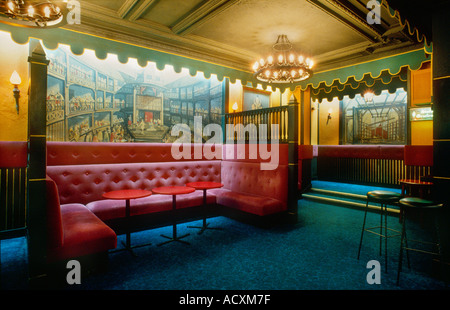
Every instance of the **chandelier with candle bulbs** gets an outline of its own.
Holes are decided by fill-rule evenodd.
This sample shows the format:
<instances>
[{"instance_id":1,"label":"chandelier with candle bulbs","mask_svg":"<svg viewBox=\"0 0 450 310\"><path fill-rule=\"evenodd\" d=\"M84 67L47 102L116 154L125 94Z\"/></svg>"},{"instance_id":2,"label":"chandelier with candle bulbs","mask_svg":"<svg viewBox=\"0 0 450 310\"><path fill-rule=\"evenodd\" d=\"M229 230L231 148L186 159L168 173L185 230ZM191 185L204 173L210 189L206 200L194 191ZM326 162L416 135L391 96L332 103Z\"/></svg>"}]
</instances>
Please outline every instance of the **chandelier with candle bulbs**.
<instances>
[{"instance_id":1,"label":"chandelier with candle bulbs","mask_svg":"<svg viewBox=\"0 0 450 310\"><path fill-rule=\"evenodd\" d=\"M313 73L312 68L314 63L310 58L297 54L294 50L292 45L286 35L279 35L277 41L273 46L273 53L266 58L262 58L254 63L253 68L255 77L262 82L273 83L293 83L305 80L311 77Z\"/></svg>"},{"instance_id":2,"label":"chandelier with candle bulbs","mask_svg":"<svg viewBox=\"0 0 450 310\"><path fill-rule=\"evenodd\" d=\"M0 1L0 21L27 27L37 27L41 28L43 27L54 26L60 23L64 18L61 5L65 1L59 1L61 4L57 5L49 1L40 1L8 0Z\"/></svg>"}]
</instances>

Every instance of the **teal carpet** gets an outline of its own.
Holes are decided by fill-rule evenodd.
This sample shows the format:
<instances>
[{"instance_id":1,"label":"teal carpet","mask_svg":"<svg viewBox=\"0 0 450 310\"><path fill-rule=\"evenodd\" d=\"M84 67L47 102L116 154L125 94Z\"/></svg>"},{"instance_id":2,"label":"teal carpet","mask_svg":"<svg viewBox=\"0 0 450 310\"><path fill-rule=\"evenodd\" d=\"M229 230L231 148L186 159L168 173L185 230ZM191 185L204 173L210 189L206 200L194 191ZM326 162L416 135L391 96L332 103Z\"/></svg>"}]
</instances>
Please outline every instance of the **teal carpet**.
<instances>
[{"instance_id":1,"label":"teal carpet","mask_svg":"<svg viewBox=\"0 0 450 310\"><path fill-rule=\"evenodd\" d=\"M388 270L384 268L384 256L379 256L378 250L379 238L370 234L365 235L361 258L356 260L364 211L312 202L302 199L299 203L298 223L269 229L259 228L224 217L209 218L211 227L219 227L224 230L208 230L202 235L198 235L196 229L189 229L189 225L201 225L201 221L178 225L178 234L191 233L185 240L191 244L173 243L161 246L155 245L165 240L159 234L171 234L171 226L132 234L132 245L151 242L150 246L135 249L136 257L125 251L110 254L108 271L92 274L82 279L81 285L67 286L66 290L296 290L438 290L447 289L445 284L432 276L431 261L427 255L411 253L411 269L405 267L401 275L400 286L396 285L399 239L389 239ZM23 238L2 241L1 289L18 290L27 289L27 258L26 242ZM381 284L367 284L366 277L370 270L366 266L370 260L378 260L381 265ZM368 213L368 223L379 224L379 215L375 213ZM392 216L388 221L389 227L400 229L398 218ZM126 237L119 236L119 248Z\"/></svg>"}]
</instances>

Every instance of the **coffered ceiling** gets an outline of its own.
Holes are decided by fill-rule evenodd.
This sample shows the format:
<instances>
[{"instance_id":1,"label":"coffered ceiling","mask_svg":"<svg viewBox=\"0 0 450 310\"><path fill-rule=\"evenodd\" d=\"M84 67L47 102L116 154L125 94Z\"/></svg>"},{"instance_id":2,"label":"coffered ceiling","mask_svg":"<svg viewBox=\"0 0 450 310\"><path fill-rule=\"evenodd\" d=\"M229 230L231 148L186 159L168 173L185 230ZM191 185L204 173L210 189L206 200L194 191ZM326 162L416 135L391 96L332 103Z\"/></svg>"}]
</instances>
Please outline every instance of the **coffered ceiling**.
<instances>
[{"instance_id":1,"label":"coffered ceiling","mask_svg":"<svg viewBox=\"0 0 450 310\"><path fill-rule=\"evenodd\" d=\"M408 50L424 44L416 33L409 30L397 15L392 16L385 0L383 0L381 8L381 24L368 25L366 17L370 10L365 6L369 0L203 0L105 0L91 1L81 0L81 25L66 25L65 28L189 57L250 72L254 60L269 53L279 34L286 34L296 50L312 57L317 65L316 70L327 70L339 66L391 53L395 50Z\"/></svg>"}]
</instances>

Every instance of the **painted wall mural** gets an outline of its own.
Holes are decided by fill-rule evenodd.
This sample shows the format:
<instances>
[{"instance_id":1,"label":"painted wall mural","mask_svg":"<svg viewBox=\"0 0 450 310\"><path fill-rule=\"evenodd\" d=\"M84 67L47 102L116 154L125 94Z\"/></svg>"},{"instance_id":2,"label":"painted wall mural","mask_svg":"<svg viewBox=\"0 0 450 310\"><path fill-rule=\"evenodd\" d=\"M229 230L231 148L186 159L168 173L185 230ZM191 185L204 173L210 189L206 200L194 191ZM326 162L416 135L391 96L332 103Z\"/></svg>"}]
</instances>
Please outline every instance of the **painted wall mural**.
<instances>
[{"instance_id":1,"label":"painted wall mural","mask_svg":"<svg viewBox=\"0 0 450 310\"><path fill-rule=\"evenodd\" d=\"M342 100L344 122L343 141L344 144L406 144L406 131L407 121L406 117L407 109L407 93L403 88L399 88L392 94L387 91L383 91L378 95L374 95L366 97L358 95L351 99L347 96Z\"/></svg>"},{"instance_id":2,"label":"painted wall mural","mask_svg":"<svg viewBox=\"0 0 450 310\"><path fill-rule=\"evenodd\" d=\"M195 116L201 116L203 126L213 123L221 125L224 108L224 82L219 80L213 75L207 80L201 73L193 77L187 70L176 73L170 65L160 72L152 62L144 69L131 59L127 64L122 64L113 55L104 60L97 59L93 51L86 50L84 54L79 56L72 54L69 47L61 46L55 50L45 50L50 61L48 69L47 110L47 141L106 142L173 142L179 138L171 136L171 128L176 124L187 124L193 129Z\"/></svg>"}]
</instances>

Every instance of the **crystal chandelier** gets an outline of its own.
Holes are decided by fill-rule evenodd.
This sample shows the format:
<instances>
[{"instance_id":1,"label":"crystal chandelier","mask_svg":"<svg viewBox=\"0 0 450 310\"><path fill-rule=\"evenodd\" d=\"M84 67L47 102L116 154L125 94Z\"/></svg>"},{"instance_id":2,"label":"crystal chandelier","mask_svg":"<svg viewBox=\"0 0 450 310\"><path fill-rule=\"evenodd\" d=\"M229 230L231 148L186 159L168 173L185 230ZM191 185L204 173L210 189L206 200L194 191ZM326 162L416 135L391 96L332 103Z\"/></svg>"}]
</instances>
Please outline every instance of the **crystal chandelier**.
<instances>
[{"instance_id":1,"label":"crystal chandelier","mask_svg":"<svg viewBox=\"0 0 450 310\"><path fill-rule=\"evenodd\" d=\"M54 26L60 24L64 17L63 13L62 3L67 1L56 1L62 4L57 5L49 1L40 0L42 1L6 0L2 0L0 3L0 21L26 27L38 27L38 28Z\"/></svg>"},{"instance_id":2,"label":"crystal chandelier","mask_svg":"<svg viewBox=\"0 0 450 310\"><path fill-rule=\"evenodd\" d=\"M263 82L274 83L293 83L305 80L311 77L313 73L312 68L314 63L310 58L306 58L302 55L297 54L293 49L292 45L286 35L279 35L277 41L273 46L273 54L269 55L266 59L262 58L253 65L254 74L257 79Z\"/></svg>"}]
</instances>

